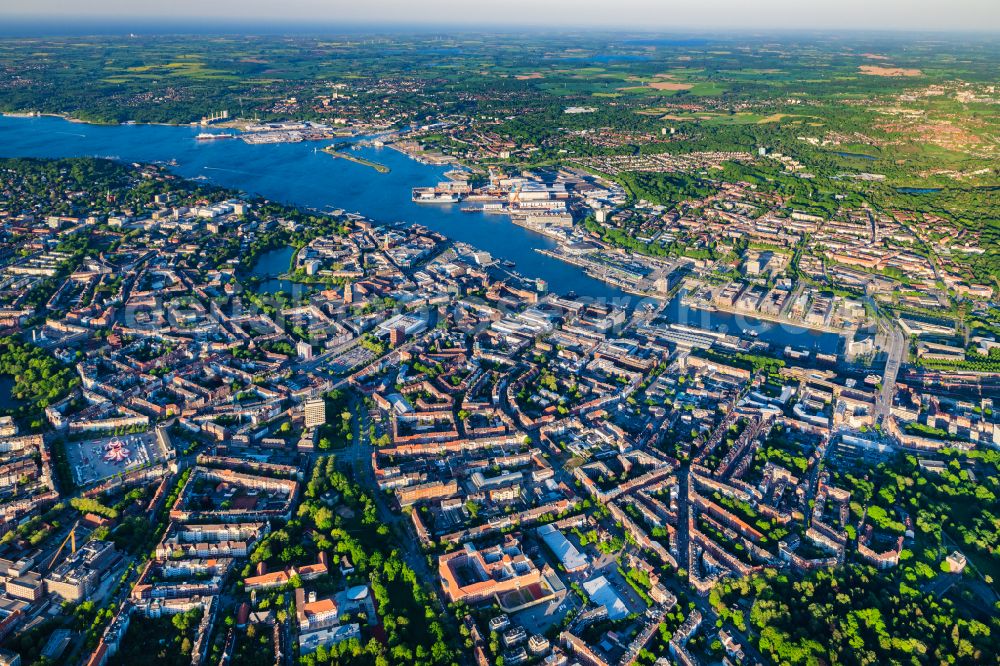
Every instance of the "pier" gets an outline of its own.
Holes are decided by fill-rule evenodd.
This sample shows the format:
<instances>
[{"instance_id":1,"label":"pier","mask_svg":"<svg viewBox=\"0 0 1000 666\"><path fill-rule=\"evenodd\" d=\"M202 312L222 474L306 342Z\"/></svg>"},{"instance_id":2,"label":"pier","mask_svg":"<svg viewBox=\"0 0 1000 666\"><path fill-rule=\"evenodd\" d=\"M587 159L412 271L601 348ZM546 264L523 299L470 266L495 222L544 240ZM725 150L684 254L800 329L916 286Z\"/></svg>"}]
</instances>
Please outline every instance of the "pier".
<instances>
[{"instance_id":1,"label":"pier","mask_svg":"<svg viewBox=\"0 0 1000 666\"><path fill-rule=\"evenodd\" d=\"M355 155L352 155L344 151L331 146L321 149L326 153L335 158L342 159L372 168L379 173L386 174L390 172L390 167Z\"/></svg>"}]
</instances>

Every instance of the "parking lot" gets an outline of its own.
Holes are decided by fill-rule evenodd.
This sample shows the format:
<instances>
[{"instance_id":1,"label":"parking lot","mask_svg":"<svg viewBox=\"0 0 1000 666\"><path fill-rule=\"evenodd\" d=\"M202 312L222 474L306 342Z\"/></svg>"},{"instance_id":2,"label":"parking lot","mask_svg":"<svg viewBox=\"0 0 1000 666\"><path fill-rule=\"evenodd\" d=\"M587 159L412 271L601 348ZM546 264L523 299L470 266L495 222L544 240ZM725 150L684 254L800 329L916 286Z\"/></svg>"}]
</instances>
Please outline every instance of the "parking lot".
<instances>
[{"instance_id":1,"label":"parking lot","mask_svg":"<svg viewBox=\"0 0 1000 666\"><path fill-rule=\"evenodd\" d=\"M579 600L567 590L559 591L553 600L532 607L513 615L511 619L524 628L530 634L542 634L552 626L561 623L564 616L571 610L580 606Z\"/></svg>"},{"instance_id":2,"label":"parking lot","mask_svg":"<svg viewBox=\"0 0 1000 666\"><path fill-rule=\"evenodd\" d=\"M356 347L333 359L328 365L327 368L333 375L338 376L346 374L353 369L369 363L375 358L371 351L362 347Z\"/></svg>"},{"instance_id":3,"label":"parking lot","mask_svg":"<svg viewBox=\"0 0 1000 666\"><path fill-rule=\"evenodd\" d=\"M150 463L155 463L164 459L164 453L160 449L154 433L139 434L72 441L66 444L67 458L76 484L81 486L91 484Z\"/></svg>"}]
</instances>

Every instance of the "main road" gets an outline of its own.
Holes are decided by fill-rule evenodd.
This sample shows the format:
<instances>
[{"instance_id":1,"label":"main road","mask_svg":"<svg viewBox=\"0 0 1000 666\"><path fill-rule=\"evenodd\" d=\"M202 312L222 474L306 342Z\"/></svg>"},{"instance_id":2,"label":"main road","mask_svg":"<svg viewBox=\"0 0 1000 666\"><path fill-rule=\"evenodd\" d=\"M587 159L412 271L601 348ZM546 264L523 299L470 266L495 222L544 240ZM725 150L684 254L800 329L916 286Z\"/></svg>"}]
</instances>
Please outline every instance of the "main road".
<instances>
[{"instance_id":1,"label":"main road","mask_svg":"<svg viewBox=\"0 0 1000 666\"><path fill-rule=\"evenodd\" d=\"M869 298L869 302L873 308L880 327L884 328L886 343L886 363L880 389L876 398L875 417L875 425L882 425L890 414L899 370L906 352L907 340L899 325L889 316L881 313L876 302Z\"/></svg>"}]
</instances>

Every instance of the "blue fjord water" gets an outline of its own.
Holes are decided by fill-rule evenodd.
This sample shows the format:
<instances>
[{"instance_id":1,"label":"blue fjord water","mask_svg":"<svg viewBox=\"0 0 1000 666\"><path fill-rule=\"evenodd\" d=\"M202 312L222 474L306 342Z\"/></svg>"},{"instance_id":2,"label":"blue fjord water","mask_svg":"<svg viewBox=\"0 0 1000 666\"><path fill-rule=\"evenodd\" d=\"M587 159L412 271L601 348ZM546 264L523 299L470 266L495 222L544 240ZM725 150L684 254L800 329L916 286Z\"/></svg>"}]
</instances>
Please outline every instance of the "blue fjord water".
<instances>
[{"instance_id":1,"label":"blue fjord water","mask_svg":"<svg viewBox=\"0 0 1000 666\"><path fill-rule=\"evenodd\" d=\"M358 152L364 157L386 165L392 170L383 175L371 168L313 150L333 142L250 145L238 140L196 141L200 128L150 125L88 125L51 117L31 118L0 117L0 157L104 157L126 162L178 162L170 170L187 178L196 178L289 204L324 210L338 208L362 214L381 222L404 221L421 224L459 241L470 243L500 258L513 260L523 275L545 279L552 290L560 293L573 290L582 296L613 298L623 296L617 289L581 274L577 268L535 252L533 248L554 248L554 241L512 224L503 216L461 212L459 206L416 204L410 200L411 187L438 183L447 168L421 164L392 149L362 148Z\"/></svg>"},{"instance_id":2,"label":"blue fjord water","mask_svg":"<svg viewBox=\"0 0 1000 666\"><path fill-rule=\"evenodd\" d=\"M556 247L553 240L510 223L505 216L461 212L458 205L421 205L410 201L410 188L439 182L447 168L421 164L392 149L360 148L359 155L390 167L389 174L380 174L372 168L315 151L326 142L251 145L239 140L196 141L200 128L187 126L134 125L89 125L52 117L29 118L0 116L0 157L103 157L125 162L177 162L169 168L180 176L198 179L292 205L324 210L337 208L362 214L380 222L407 222L420 224L458 241L469 243L499 258L514 261L520 274L545 280L553 292L602 299L638 299L589 276L573 266L534 251ZM725 314L694 311L674 301L667 312L676 321L737 333L753 327L760 339L781 347L786 345L829 352L837 350L839 336ZM286 257L282 269L288 269Z\"/></svg>"}]
</instances>

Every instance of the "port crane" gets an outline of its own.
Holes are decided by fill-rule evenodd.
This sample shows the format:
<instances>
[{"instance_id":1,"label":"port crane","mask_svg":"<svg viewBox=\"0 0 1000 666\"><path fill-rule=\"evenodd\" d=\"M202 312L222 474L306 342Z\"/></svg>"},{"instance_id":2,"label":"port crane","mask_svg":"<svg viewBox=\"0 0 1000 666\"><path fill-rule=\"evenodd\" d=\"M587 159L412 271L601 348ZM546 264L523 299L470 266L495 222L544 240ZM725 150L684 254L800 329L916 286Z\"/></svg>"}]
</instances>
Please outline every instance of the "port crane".
<instances>
[{"instance_id":1,"label":"port crane","mask_svg":"<svg viewBox=\"0 0 1000 666\"><path fill-rule=\"evenodd\" d=\"M71 554L75 554L77 549L76 535L75 532L81 521L77 520L70 529L68 535L63 540L50 560L46 568L47 570L51 569L53 565L65 547L67 542L71 542Z\"/></svg>"}]
</instances>

